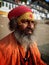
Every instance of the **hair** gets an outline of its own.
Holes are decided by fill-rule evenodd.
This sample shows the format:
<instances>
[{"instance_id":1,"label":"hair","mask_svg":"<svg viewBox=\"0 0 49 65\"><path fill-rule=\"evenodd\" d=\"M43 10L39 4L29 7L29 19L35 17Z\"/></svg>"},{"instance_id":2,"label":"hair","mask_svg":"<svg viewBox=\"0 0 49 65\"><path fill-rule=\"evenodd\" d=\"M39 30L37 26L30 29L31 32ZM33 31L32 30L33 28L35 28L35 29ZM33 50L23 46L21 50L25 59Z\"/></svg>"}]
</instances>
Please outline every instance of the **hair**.
<instances>
[{"instance_id":1,"label":"hair","mask_svg":"<svg viewBox=\"0 0 49 65\"><path fill-rule=\"evenodd\" d=\"M9 23L9 29L12 31L16 29L17 27L17 20L18 19L14 18L10 20Z\"/></svg>"}]
</instances>

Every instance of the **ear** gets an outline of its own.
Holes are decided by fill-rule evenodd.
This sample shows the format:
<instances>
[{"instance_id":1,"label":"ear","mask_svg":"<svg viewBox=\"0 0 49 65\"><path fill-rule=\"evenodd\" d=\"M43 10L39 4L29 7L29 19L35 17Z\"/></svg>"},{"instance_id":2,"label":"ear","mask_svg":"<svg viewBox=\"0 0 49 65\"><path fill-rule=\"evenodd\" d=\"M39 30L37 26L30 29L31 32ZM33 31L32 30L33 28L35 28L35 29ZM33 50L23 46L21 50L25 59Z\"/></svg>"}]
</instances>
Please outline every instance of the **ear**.
<instances>
[{"instance_id":1,"label":"ear","mask_svg":"<svg viewBox=\"0 0 49 65\"><path fill-rule=\"evenodd\" d=\"M14 19L10 20L9 25L9 29L12 31L16 29L17 25L17 21L14 17Z\"/></svg>"}]
</instances>

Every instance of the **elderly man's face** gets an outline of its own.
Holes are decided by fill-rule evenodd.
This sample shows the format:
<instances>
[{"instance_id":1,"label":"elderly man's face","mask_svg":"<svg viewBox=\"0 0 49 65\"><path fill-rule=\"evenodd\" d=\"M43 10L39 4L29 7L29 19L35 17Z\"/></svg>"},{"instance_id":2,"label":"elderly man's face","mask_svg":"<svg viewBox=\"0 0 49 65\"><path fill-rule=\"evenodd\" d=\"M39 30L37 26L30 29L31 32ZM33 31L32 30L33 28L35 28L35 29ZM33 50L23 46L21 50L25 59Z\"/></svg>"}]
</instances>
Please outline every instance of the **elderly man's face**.
<instances>
[{"instance_id":1,"label":"elderly man's face","mask_svg":"<svg viewBox=\"0 0 49 65\"><path fill-rule=\"evenodd\" d=\"M34 21L22 19L21 21L17 22L18 26L18 30L23 33L27 35L30 34L32 34L34 30L35 27L34 22Z\"/></svg>"}]
</instances>

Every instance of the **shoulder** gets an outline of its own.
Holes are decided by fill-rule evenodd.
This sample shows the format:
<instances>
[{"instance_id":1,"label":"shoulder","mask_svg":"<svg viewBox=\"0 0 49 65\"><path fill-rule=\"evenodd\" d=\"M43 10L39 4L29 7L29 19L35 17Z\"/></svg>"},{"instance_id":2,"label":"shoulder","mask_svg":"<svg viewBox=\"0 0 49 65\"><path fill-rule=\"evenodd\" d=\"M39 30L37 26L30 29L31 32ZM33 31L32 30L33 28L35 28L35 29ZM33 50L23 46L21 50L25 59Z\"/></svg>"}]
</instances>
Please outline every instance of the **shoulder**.
<instances>
[{"instance_id":1,"label":"shoulder","mask_svg":"<svg viewBox=\"0 0 49 65\"><path fill-rule=\"evenodd\" d=\"M11 33L9 34L2 39L1 38L0 43L8 41L13 34L14 33Z\"/></svg>"},{"instance_id":2,"label":"shoulder","mask_svg":"<svg viewBox=\"0 0 49 65\"><path fill-rule=\"evenodd\" d=\"M15 38L13 31L12 33L11 33L1 40L0 41L0 50L2 47L2 49L14 47L17 42Z\"/></svg>"},{"instance_id":3,"label":"shoulder","mask_svg":"<svg viewBox=\"0 0 49 65\"><path fill-rule=\"evenodd\" d=\"M4 55L9 54L9 55L14 51L12 50L16 48L14 48L15 44L14 46L15 42L14 37L12 32L11 34L10 34L1 40L0 41L0 56L1 54Z\"/></svg>"},{"instance_id":4,"label":"shoulder","mask_svg":"<svg viewBox=\"0 0 49 65\"><path fill-rule=\"evenodd\" d=\"M13 39L14 36L13 33L11 33L5 37L4 38L0 40L0 47L2 46L6 46L4 45L10 44Z\"/></svg>"}]
</instances>

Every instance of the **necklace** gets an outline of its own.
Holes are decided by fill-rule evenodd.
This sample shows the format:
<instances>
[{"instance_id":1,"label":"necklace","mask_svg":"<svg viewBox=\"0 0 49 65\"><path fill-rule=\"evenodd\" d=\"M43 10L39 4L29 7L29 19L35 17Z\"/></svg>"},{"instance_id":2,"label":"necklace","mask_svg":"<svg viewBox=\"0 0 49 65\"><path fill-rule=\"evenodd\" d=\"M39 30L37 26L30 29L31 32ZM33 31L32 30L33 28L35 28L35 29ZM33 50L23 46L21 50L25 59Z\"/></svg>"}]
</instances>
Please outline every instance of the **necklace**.
<instances>
[{"instance_id":1,"label":"necklace","mask_svg":"<svg viewBox=\"0 0 49 65\"><path fill-rule=\"evenodd\" d=\"M22 55L22 54L19 48L20 56L21 61L25 62L28 61L29 61L30 56L30 54L28 58L29 50L29 49L28 47L26 54L24 59Z\"/></svg>"}]
</instances>

